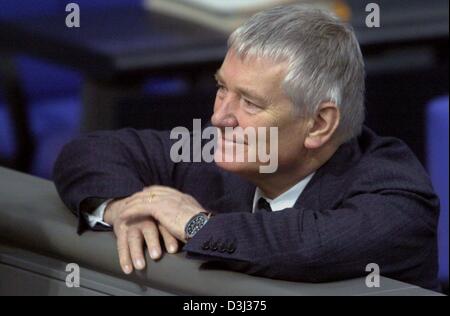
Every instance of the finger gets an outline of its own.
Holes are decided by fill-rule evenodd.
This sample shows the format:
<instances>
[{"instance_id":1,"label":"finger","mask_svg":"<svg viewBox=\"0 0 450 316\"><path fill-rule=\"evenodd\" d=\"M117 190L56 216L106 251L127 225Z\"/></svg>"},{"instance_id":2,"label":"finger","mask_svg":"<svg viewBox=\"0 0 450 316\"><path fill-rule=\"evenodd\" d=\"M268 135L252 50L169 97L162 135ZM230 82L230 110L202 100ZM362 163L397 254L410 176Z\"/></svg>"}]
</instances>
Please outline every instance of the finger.
<instances>
[{"instance_id":1,"label":"finger","mask_svg":"<svg viewBox=\"0 0 450 316\"><path fill-rule=\"evenodd\" d=\"M152 221L152 220L147 223L143 229L143 233L150 257L154 260L156 260L160 258L162 253L159 236L158 228L154 221Z\"/></svg>"},{"instance_id":2,"label":"finger","mask_svg":"<svg viewBox=\"0 0 450 316\"><path fill-rule=\"evenodd\" d=\"M126 205L133 201L138 194L142 192L138 192L134 194L123 199L122 201L124 204L125 205Z\"/></svg>"},{"instance_id":3,"label":"finger","mask_svg":"<svg viewBox=\"0 0 450 316\"><path fill-rule=\"evenodd\" d=\"M169 194L183 194L180 191L170 187L157 185L153 185L143 190L142 193L153 194L160 194L164 195Z\"/></svg>"},{"instance_id":4,"label":"finger","mask_svg":"<svg viewBox=\"0 0 450 316\"><path fill-rule=\"evenodd\" d=\"M147 187L146 186L143 190L143 191L160 190L176 191L179 192L179 191L173 188L168 186L158 185L152 185Z\"/></svg>"},{"instance_id":5,"label":"finger","mask_svg":"<svg viewBox=\"0 0 450 316\"><path fill-rule=\"evenodd\" d=\"M175 194L181 194L181 192L175 189L168 187L160 185L152 185L152 186L145 188L141 191L134 194L122 200L125 205L133 204L136 201L142 201L142 199L144 199L148 200L151 194L163 196Z\"/></svg>"},{"instance_id":6,"label":"finger","mask_svg":"<svg viewBox=\"0 0 450 316\"><path fill-rule=\"evenodd\" d=\"M144 238L142 232L138 229L134 229L129 232L128 237L128 242L131 256L134 266L137 270L141 270L145 268L146 263L145 265L144 248Z\"/></svg>"},{"instance_id":7,"label":"finger","mask_svg":"<svg viewBox=\"0 0 450 316\"><path fill-rule=\"evenodd\" d=\"M163 238L164 243L166 250L170 253L174 253L178 252L178 242L176 238L170 234L170 232L163 226L159 225L159 231L161 234Z\"/></svg>"},{"instance_id":8,"label":"finger","mask_svg":"<svg viewBox=\"0 0 450 316\"><path fill-rule=\"evenodd\" d=\"M145 205L153 203L160 201L165 198L169 198L173 196L174 196L174 194L170 192L171 193L163 191L161 192L156 192L156 194L153 190L150 194L150 192L141 192L137 194L134 195L132 199L128 200L126 203L127 208L133 207L140 204Z\"/></svg>"},{"instance_id":9,"label":"finger","mask_svg":"<svg viewBox=\"0 0 450 316\"><path fill-rule=\"evenodd\" d=\"M148 202L150 197L150 194L143 192L139 192L130 197L129 199L125 200L125 205L130 206L128 205L134 204L137 202L143 202L145 199L145 202Z\"/></svg>"},{"instance_id":10,"label":"finger","mask_svg":"<svg viewBox=\"0 0 450 316\"><path fill-rule=\"evenodd\" d=\"M133 271L133 267L130 254L128 242L127 234L126 230L120 227L116 227L115 230L116 235L117 239L117 246L119 258L119 261L122 269L125 274L131 274Z\"/></svg>"},{"instance_id":11,"label":"finger","mask_svg":"<svg viewBox=\"0 0 450 316\"><path fill-rule=\"evenodd\" d=\"M149 191L149 188L145 188L141 191L137 192L132 195L121 200L125 205L126 205L130 204L136 201L142 200L142 198L147 197L147 199L150 195L152 191ZM159 194L164 194L164 195L168 194L168 191L164 190L160 191L159 192L158 190Z\"/></svg>"},{"instance_id":12,"label":"finger","mask_svg":"<svg viewBox=\"0 0 450 316\"><path fill-rule=\"evenodd\" d=\"M156 204L149 204L149 203L145 205L141 203L138 203L134 205L130 205L130 207L123 211L120 215L120 220L125 222L139 218L144 217L153 217L157 220L160 220L155 216L158 216L156 209L159 206Z\"/></svg>"}]
</instances>

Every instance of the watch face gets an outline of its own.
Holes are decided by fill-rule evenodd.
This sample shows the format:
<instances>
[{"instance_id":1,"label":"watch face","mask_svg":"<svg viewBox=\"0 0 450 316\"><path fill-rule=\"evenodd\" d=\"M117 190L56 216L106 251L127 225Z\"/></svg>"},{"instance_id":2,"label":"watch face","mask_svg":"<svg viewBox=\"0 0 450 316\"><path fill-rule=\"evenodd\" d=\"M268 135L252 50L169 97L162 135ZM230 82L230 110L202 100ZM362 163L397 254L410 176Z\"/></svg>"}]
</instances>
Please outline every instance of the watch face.
<instances>
[{"instance_id":1,"label":"watch face","mask_svg":"<svg viewBox=\"0 0 450 316\"><path fill-rule=\"evenodd\" d=\"M205 225L208 220L208 216L204 213L200 213L192 218L189 222L186 227L186 231L185 231L187 239L193 238L198 231Z\"/></svg>"}]
</instances>

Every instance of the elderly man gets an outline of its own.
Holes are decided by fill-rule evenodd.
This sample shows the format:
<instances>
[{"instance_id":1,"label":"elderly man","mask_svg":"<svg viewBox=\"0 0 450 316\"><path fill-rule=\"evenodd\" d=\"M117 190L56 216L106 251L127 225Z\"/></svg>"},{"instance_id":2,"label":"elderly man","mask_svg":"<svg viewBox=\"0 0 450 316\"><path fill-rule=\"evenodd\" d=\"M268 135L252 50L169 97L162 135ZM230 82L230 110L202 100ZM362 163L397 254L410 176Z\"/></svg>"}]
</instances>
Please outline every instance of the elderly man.
<instances>
[{"instance_id":1,"label":"elderly man","mask_svg":"<svg viewBox=\"0 0 450 316\"><path fill-rule=\"evenodd\" d=\"M364 63L356 37L351 28L324 11L297 5L274 8L256 15L230 35L228 54L216 75L218 90L211 123L220 134L215 150L216 154L237 146L239 141L224 132L230 128L277 128L277 167L275 172L261 172L262 161L220 159L210 162L175 162L170 153L174 143L168 132L126 129L113 132L96 132L73 141L64 148L55 166L54 179L63 201L80 219L80 233L87 227L97 230L112 230L116 233L120 264L126 274L145 268L144 245L154 261L162 256L162 242L169 253L177 253L180 240L189 256L206 260L209 264L261 276L294 281L321 282L363 276L369 263L377 263L383 275L431 289L436 289L437 256L436 233L439 204L425 171L406 145L397 139L380 137L364 126ZM239 143L247 154L262 142L258 133L258 142L252 144L245 136Z\"/></svg>"}]
</instances>

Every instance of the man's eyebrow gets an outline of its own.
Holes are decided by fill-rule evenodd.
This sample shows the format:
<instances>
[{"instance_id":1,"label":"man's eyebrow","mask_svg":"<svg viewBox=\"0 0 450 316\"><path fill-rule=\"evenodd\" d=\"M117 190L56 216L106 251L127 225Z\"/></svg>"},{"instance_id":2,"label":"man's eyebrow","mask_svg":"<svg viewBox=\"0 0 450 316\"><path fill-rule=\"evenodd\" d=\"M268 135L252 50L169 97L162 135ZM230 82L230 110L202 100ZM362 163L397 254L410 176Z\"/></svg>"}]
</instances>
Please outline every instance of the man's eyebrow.
<instances>
[{"instance_id":1,"label":"man's eyebrow","mask_svg":"<svg viewBox=\"0 0 450 316\"><path fill-rule=\"evenodd\" d=\"M256 92L249 90L245 88L240 88L238 87L237 89L241 95L247 98L252 101L256 101L259 105L266 105L270 104L270 100L269 98L265 96L261 96L256 93Z\"/></svg>"},{"instance_id":2,"label":"man's eyebrow","mask_svg":"<svg viewBox=\"0 0 450 316\"><path fill-rule=\"evenodd\" d=\"M260 96L255 92L243 87L237 87L237 91L243 96L253 101L260 103L260 105L265 105L270 104L270 99L267 97ZM225 81L221 75L219 69L215 74L214 76L216 80L216 81L220 82L225 83Z\"/></svg>"}]
</instances>

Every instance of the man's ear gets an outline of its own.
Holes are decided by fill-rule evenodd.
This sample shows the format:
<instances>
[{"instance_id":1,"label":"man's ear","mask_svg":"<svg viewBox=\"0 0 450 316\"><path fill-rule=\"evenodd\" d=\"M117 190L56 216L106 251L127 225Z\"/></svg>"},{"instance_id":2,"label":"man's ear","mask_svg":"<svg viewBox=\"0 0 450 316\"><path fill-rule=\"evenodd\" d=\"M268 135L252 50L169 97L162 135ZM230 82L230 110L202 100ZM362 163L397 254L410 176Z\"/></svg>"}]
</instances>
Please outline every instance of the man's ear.
<instances>
[{"instance_id":1,"label":"man's ear","mask_svg":"<svg viewBox=\"0 0 450 316\"><path fill-rule=\"evenodd\" d=\"M339 125L340 119L340 113L339 109L334 102L327 101L320 104L319 108L314 117L310 119L309 126L309 130L306 136L304 144L306 148L311 149L316 149L322 146L331 139Z\"/></svg>"}]
</instances>

